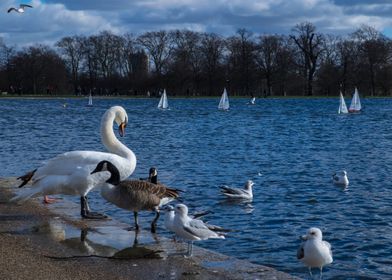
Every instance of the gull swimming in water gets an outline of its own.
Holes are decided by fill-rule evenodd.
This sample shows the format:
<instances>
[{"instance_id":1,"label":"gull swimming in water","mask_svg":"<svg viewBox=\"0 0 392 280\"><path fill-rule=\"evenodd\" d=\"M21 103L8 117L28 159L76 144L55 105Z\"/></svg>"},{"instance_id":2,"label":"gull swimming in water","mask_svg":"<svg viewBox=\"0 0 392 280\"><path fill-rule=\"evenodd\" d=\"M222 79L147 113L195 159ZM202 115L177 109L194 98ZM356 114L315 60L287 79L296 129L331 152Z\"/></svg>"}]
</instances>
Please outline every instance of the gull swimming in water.
<instances>
[{"instance_id":1,"label":"gull swimming in water","mask_svg":"<svg viewBox=\"0 0 392 280\"><path fill-rule=\"evenodd\" d=\"M175 214L173 224L173 228L176 235L181 238L188 241L188 247L187 256L192 256L193 246L193 241L206 240L210 238L221 239L225 239L224 235L209 229L207 224L202 221L197 219L193 219L188 216L188 207L183 204L177 204L175 207Z\"/></svg>"},{"instance_id":2,"label":"gull swimming in water","mask_svg":"<svg viewBox=\"0 0 392 280\"><path fill-rule=\"evenodd\" d=\"M335 185L344 186L344 187L349 185L349 181L347 175L347 171L346 173L345 169L334 174L332 177L333 182Z\"/></svg>"},{"instance_id":3,"label":"gull swimming in water","mask_svg":"<svg viewBox=\"0 0 392 280\"><path fill-rule=\"evenodd\" d=\"M24 13L25 11L25 9L26 7L33 8L31 5L25 4L21 4L20 3L19 8L15 8L13 7L9 8L7 12L10 13L12 11L14 11L18 13Z\"/></svg>"},{"instance_id":4,"label":"gull swimming in water","mask_svg":"<svg viewBox=\"0 0 392 280\"><path fill-rule=\"evenodd\" d=\"M253 196L252 188L254 184L252 180L247 180L244 186L244 189L237 188L233 188L226 186L220 186L221 190L222 193L229 198L242 199L252 200Z\"/></svg>"},{"instance_id":5,"label":"gull swimming in water","mask_svg":"<svg viewBox=\"0 0 392 280\"><path fill-rule=\"evenodd\" d=\"M312 267L320 267L320 280L322 276L322 267L333 262L331 247L330 243L322 240L322 231L318 228L313 227L308 230L306 235L301 237L304 241L300 246L297 252L297 259L301 260L306 266L308 266L311 277L313 277L311 270Z\"/></svg>"}]
</instances>

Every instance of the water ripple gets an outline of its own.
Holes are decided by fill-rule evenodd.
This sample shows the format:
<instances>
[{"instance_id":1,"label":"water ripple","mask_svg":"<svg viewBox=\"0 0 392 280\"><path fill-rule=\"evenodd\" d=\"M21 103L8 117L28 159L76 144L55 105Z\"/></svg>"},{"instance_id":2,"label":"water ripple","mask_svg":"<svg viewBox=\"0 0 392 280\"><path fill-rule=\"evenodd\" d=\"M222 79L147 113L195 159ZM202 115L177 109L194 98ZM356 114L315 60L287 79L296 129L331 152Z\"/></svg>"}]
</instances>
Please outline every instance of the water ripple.
<instances>
[{"instance_id":1,"label":"water ripple","mask_svg":"<svg viewBox=\"0 0 392 280\"><path fill-rule=\"evenodd\" d=\"M156 110L156 99L97 99L93 108L87 108L84 100L23 100L1 99L0 103L1 147L0 153L1 163L0 176L15 176L38 166L41 162L62 152L78 149L103 150L98 129L102 114L111 105L123 105L130 116L126 135L122 140L137 154L138 164L133 178L146 177L149 167L155 166L159 169L161 182L185 190L184 199L192 211L211 209L214 213L206 217L210 222L236 230L223 241L210 240L199 245L227 254L277 268L302 277L306 275L307 269L295 259L296 249L300 242L299 237L311 226L320 227L333 247L334 263L325 269L324 279L389 279L392 272L392 231L392 195L391 184L392 158L392 99L362 100L366 107L364 113L353 115L336 115L338 99L259 99L257 106L245 106L246 100L234 98L230 112L220 112L216 109L218 101L211 99L178 99L170 101L171 111ZM253 202L234 203L221 197L217 186L222 184L241 186L248 178L255 181ZM132 218L131 214L102 201L97 192L91 192L91 207L106 212L128 223ZM350 176L350 186L345 189L333 186L330 180L334 171L345 168ZM142 213L140 221L145 228L154 216L150 213ZM161 222L159 232L165 232ZM66 109L61 105L67 101Z\"/></svg>"}]
</instances>

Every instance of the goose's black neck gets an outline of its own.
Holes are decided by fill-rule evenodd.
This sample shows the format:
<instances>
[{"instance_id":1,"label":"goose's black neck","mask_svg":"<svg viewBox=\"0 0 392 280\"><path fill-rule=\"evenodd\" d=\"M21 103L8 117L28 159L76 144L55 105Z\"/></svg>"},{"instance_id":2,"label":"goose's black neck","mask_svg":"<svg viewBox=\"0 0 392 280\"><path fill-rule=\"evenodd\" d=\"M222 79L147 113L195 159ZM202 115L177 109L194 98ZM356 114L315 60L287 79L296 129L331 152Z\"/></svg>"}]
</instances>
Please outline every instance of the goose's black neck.
<instances>
[{"instance_id":1,"label":"goose's black neck","mask_svg":"<svg viewBox=\"0 0 392 280\"><path fill-rule=\"evenodd\" d=\"M111 184L116 185L120 183L120 176L119 171L112 163L108 164L107 168L111 175L111 176L106 182Z\"/></svg>"}]
</instances>

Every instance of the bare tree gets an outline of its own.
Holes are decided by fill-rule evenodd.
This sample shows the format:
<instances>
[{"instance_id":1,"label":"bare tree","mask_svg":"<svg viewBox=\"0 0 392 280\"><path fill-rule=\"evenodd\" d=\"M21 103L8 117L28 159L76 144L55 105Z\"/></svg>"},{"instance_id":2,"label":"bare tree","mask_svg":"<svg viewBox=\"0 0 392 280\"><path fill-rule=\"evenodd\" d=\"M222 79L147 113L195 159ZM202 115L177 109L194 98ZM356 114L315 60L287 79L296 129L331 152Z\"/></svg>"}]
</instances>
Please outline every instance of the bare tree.
<instances>
[{"instance_id":1,"label":"bare tree","mask_svg":"<svg viewBox=\"0 0 392 280\"><path fill-rule=\"evenodd\" d=\"M224 76L221 75L223 70L222 63L224 47L224 42L221 37L216 34L212 33L204 33L202 36L202 41L200 49L202 58L202 65L204 65L203 71L207 79L207 91L209 95L213 95L219 87L218 85L224 81Z\"/></svg>"},{"instance_id":2,"label":"bare tree","mask_svg":"<svg viewBox=\"0 0 392 280\"><path fill-rule=\"evenodd\" d=\"M303 74L306 81L305 92L308 96L313 95L313 82L315 73L318 65L317 64L320 56L323 51L323 45L324 37L321 33L316 33L316 28L313 24L308 22L304 22L296 25L292 30L295 34L290 36L290 37L295 43L299 49L303 59Z\"/></svg>"},{"instance_id":3,"label":"bare tree","mask_svg":"<svg viewBox=\"0 0 392 280\"><path fill-rule=\"evenodd\" d=\"M172 42L172 38L167 31L161 31L155 32L147 32L138 37L138 42L145 48L152 59L155 69L155 73L160 77L164 73L165 67L167 67L173 47Z\"/></svg>"},{"instance_id":4,"label":"bare tree","mask_svg":"<svg viewBox=\"0 0 392 280\"><path fill-rule=\"evenodd\" d=\"M265 35L258 38L258 42L256 46L256 50L255 59L257 65L261 71L262 75L265 77L267 85L267 95L272 95L272 84L273 76L277 70L278 64L278 56L283 46L283 41L282 37L275 35Z\"/></svg>"},{"instance_id":5,"label":"bare tree","mask_svg":"<svg viewBox=\"0 0 392 280\"><path fill-rule=\"evenodd\" d=\"M365 66L368 70L367 74L370 80L370 93L373 97L376 93L376 78L377 72L385 66L390 57L390 47L389 40L378 31L372 27L364 25L357 30L352 34L352 38L359 44L359 53Z\"/></svg>"},{"instance_id":6,"label":"bare tree","mask_svg":"<svg viewBox=\"0 0 392 280\"><path fill-rule=\"evenodd\" d=\"M83 55L83 50L82 46L83 42L83 38L79 36L74 36L70 37L65 37L58 41L56 44L63 56L63 58L71 74L74 91L76 94L78 86L79 70L81 63Z\"/></svg>"},{"instance_id":7,"label":"bare tree","mask_svg":"<svg viewBox=\"0 0 392 280\"><path fill-rule=\"evenodd\" d=\"M250 94L254 79L254 72L255 67L254 58L255 43L253 41L251 32L244 29L239 29L237 32L237 36L230 37L227 41L227 47L229 51L228 60L228 72L231 72L229 77L231 84L238 88L239 94L246 95Z\"/></svg>"}]
</instances>

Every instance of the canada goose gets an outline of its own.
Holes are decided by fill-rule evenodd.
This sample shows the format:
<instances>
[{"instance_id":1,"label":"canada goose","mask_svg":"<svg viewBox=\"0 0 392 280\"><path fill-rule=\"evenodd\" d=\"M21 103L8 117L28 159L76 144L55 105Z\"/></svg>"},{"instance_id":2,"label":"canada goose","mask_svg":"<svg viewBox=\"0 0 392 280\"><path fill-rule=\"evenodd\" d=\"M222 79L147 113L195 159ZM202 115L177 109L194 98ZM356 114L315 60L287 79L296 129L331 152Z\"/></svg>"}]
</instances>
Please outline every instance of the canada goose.
<instances>
[{"instance_id":1,"label":"canada goose","mask_svg":"<svg viewBox=\"0 0 392 280\"><path fill-rule=\"evenodd\" d=\"M159 217L160 207L179 197L179 190L169 188L161 184L154 184L146 181L138 180L126 180L120 181L120 178L117 167L109 161L100 161L95 169L91 174L104 171L110 171L111 176L101 188L101 195L108 201L123 209L134 211L135 228L139 231L138 218L138 211L145 210L155 211L157 214L151 224L151 232L156 233L156 223Z\"/></svg>"},{"instance_id":2,"label":"canada goose","mask_svg":"<svg viewBox=\"0 0 392 280\"><path fill-rule=\"evenodd\" d=\"M183 204L177 204L175 207L175 213L173 225L173 228L176 235L181 238L188 241L188 248L187 255L192 257L193 245L193 241L204 240L211 238L225 239L224 235L218 232L216 232L208 228L208 226L202 221L197 219L193 219L188 216L188 207Z\"/></svg>"},{"instance_id":3,"label":"canada goose","mask_svg":"<svg viewBox=\"0 0 392 280\"><path fill-rule=\"evenodd\" d=\"M304 241L300 246L297 252L297 259L301 260L309 268L309 272L313 279L311 268L313 267L320 267L320 280L322 277L322 267L333 262L331 247L330 243L322 240L322 231L318 228L310 228L305 236L301 237Z\"/></svg>"},{"instance_id":4,"label":"canada goose","mask_svg":"<svg viewBox=\"0 0 392 280\"><path fill-rule=\"evenodd\" d=\"M332 176L332 179L334 184L339 186L343 186L345 187L349 185L349 181L347 176L347 172L344 170L337 172Z\"/></svg>"},{"instance_id":5,"label":"canada goose","mask_svg":"<svg viewBox=\"0 0 392 280\"><path fill-rule=\"evenodd\" d=\"M77 151L67 152L49 160L46 164L30 172L23 176L19 177L23 182L18 187L22 187L30 181L32 181L32 187L25 189L10 201L23 201L35 196L55 194L62 194L77 195L81 196L81 217L86 218L95 219L106 218L106 216L98 213L91 212L88 203L87 196L88 192L98 185L104 182L107 178L100 174L94 175L90 175L91 171L95 168L98 163L103 160L109 160L115 164L119 170L121 179L125 179L132 174L136 166L136 158L133 152L118 140L115 135L113 129L113 122L118 123L120 136L124 135L126 126L128 121L128 117L123 107L115 106L107 110L102 118L101 125L101 138L104 145L110 153L93 151Z\"/></svg>"},{"instance_id":6,"label":"canada goose","mask_svg":"<svg viewBox=\"0 0 392 280\"><path fill-rule=\"evenodd\" d=\"M12 11L14 11L18 13L24 13L25 11L25 9L26 7L33 8L31 5L24 4L20 4L19 7L20 8L15 8L13 7L9 8L7 12L10 13Z\"/></svg>"},{"instance_id":7,"label":"canada goose","mask_svg":"<svg viewBox=\"0 0 392 280\"><path fill-rule=\"evenodd\" d=\"M247 182L245 184L244 189L237 188L233 188L226 186L221 186L221 192L226 196L230 198L241 199L246 199L251 200L253 197L252 186L254 185L253 181L249 180L247 180Z\"/></svg>"}]
</instances>

